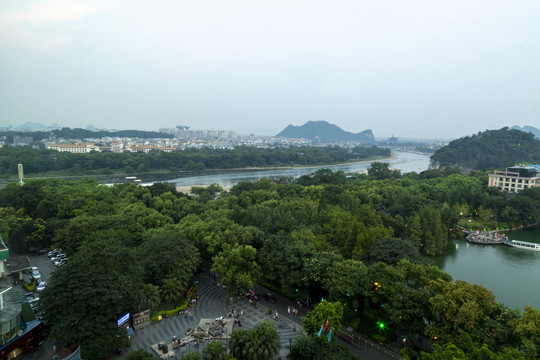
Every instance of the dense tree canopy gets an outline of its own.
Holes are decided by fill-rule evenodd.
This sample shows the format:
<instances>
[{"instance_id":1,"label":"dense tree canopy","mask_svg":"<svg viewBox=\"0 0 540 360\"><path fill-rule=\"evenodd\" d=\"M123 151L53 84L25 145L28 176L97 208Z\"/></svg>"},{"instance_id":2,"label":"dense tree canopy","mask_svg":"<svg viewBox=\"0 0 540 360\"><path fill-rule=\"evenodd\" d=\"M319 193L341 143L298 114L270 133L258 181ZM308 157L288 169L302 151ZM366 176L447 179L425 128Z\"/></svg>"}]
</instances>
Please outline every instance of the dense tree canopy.
<instances>
[{"instance_id":1,"label":"dense tree canopy","mask_svg":"<svg viewBox=\"0 0 540 360\"><path fill-rule=\"evenodd\" d=\"M520 163L540 163L540 140L536 139L533 134L514 129L504 128L497 130L487 130L476 135L469 136L458 139L451 142L446 146L439 149L431 156L431 161L439 164L441 168L450 167L457 167L466 169L483 170L494 168L503 168Z\"/></svg>"},{"instance_id":2,"label":"dense tree canopy","mask_svg":"<svg viewBox=\"0 0 540 360\"><path fill-rule=\"evenodd\" d=\"M55 271L43 296L45 319L52 327L53 335L64 346L82 344L86 356L90 350L99 356L127 340L126 333L117 333L115 319L126 312L166 306L173 309L183 301L193 273L204 261L233 292L240 293L260 282L298 301L311 303L314 310L305 319L305 329L316 341L328 336L333 327L332 341L341 323L381 340L391 342L396 333L405 334L413 347L427 337L437 344L432 355L469 353L492 354L502 359L521 350L531 358L536 355L538 312L531 308L521 314L497 303L487 289L459 281L453 282L449 275L430 265L429 257L445 250L448 237L460 235L455 228L463 218L503 226L538 222L540 218L540 189L530 189L510 196L495 189L487 189L487 173L475 173L465 176L452 171L444 171L381 177L321 170L298 179L263 180L238 183L227 193L216 185L190 196L181 195L170 184L158 184L148 187L126 184L103 186L93 179L76 181L54 179L30 180L23 185L9 184L0 190L0 233L10 249L24 253L32 247L62 247L71 259L69 263ZM342 350L303 339L297 345L333 359L331 352ZM235 348L244 349L245 335L239 335ZM227 353L219 345L210 346L209 351ZM327 319L330 328L317 335ZM83 327L80 332L71 331L75 323ZM91 320L81 309L97 314Z\"/></svg>"},{"instance_id":3,"label":"dense tree canopy","mask_svg":"<svg viewBox=\"0 0 540 360\"><path fill-rule=\"evenodd\" d=\"M267 149L243 146L231 150L206 148L198 149L191 148L169 152L157 151L132 153L126 150L122 153L102 152L80 153L59 152L55 150L35 149L28 147L18 147L4 146L0 151L0 174L13 177L17 176L17 164L23 164L26 175L49 173L71 175L125 173L137 173L167 170L171 171L190 170L223 169L253 167L287 166L300 165L321 165L364 160L390 156L390 150L376 147L354 148L350 151L340 147L299 147Z\"/></svg>"}]
</instances>

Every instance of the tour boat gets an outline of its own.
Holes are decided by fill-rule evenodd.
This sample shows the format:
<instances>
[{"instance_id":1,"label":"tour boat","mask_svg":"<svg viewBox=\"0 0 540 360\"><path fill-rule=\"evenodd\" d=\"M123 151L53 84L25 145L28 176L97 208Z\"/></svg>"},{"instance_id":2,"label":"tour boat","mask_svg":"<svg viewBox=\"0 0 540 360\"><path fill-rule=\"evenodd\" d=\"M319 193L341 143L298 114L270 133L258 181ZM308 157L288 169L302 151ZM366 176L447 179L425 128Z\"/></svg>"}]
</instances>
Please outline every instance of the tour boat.
<instances>
[{"instance_id":1,"label":"tour boat","mask_svg":"<svg viewBox=\"0 0 540 360\"><path fill-rule=\"evenodd\" d=\"M540 251L540 244L536 243L532 243L523 241L514 240L510 240L504 243L508 245L517 248L523 249L536 251Z\"/></svg>"}]
</instances>

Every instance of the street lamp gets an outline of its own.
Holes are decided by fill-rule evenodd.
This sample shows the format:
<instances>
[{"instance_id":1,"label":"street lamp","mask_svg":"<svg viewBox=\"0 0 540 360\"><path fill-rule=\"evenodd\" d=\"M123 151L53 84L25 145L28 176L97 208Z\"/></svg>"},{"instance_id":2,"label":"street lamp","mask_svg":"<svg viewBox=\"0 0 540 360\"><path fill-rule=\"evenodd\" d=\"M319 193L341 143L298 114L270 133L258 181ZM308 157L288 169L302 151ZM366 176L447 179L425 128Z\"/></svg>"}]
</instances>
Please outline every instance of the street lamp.
<instances>
[{"instance_id":1,"label":"street lamp","mask_svg":"<svg viewBox=\"0 0 540 360\"><path fill-rule=\"evenodd\" d=\"M291 349L292 348L292 344L293 338L289 338L290 348Z\"/></svg>"}]
</instances>

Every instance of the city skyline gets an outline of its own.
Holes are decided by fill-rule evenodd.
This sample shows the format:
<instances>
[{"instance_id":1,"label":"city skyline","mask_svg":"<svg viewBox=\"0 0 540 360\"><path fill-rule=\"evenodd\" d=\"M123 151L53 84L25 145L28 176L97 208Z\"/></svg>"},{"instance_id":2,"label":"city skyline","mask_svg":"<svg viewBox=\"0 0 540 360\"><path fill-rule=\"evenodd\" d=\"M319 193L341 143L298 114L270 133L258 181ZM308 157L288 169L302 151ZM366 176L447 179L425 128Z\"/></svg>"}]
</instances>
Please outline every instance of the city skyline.
<instances>
[{"instance_id":1,"label":"city skyline","mask_svg":"<svg viewBox=\"0 0 540 360\"><path fill-rule=\"evenodd\" d=\"M155 130L185 124L194 129L232 129L240 134L275 135L289 125L302 125L311 120L324 120L354 134L370 128L376 137L429 138L454 139L490 129L538 124L540 105L540 71L537 59L540 54L539 24L535 16L540 10L540 3L529 1L427 3L418 1L401 2L309 1L260 3L234 1L132 3L125 1L41 0L2 3L0 15L1 76L0 97L0 127L32 122L82 128L92 125L98 128Z\"/></svg>"}]
</instances>

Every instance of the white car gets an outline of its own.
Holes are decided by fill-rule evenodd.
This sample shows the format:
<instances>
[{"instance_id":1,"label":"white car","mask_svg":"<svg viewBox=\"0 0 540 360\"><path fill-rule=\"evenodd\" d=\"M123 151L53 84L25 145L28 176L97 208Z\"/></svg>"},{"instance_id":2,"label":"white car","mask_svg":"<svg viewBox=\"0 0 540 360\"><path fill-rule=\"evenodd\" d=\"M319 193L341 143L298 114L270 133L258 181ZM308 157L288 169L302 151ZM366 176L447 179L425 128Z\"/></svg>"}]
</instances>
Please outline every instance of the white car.
<instances>
[{"instance_id":1,"label":"white car","mask_svg":"<svg viewBox=\"0 0 540 360\"><path fill-rule=\"evenodd\" d=\"M57 259L53 261L53 263L55 266L59 266L63 264L64 263L64 259L62 258L58 259Z\"/></svg>"},{"instance_id":2,"label":"white car","mask_svg":"<svg viewBox=\"0 0 540 360\"><path fill-rule=\"evenodd\" d=\"M64 253L60 253L62 254L59 254L51 258L51 260L54 264L54 261L62 259L66 257L67 257Z\"/></svg>"},{"instance_id":3,"label":"white car","mask_svg":"<svg viewBox=\"0 0 540 360\"><path fill-rule=\"evenodd\" d=\"M46 281L43 281L37 286L36 291L38 292L42 292L45 288L47 284Z\"/></svg>"},{"instance_id":4,"label":"white car","mask_svg":"<svg viewBox=\"0 0 540 360\"><path fill-rule=\"evenodd\" d=\"M40 270L35 266L33 266L29 268L29 270L32 274L35 270L36 271Z\"/></svg>"},{"instance_id":5,"label":"white car","mask_svg":"<svg viewBox=\"0 0 540 360\"><path fill-rule=\"evenodd\" d=\"M33 271L32 273L32 277L36 280L37 280L41 279L41 275L39 271L35 270L37 271Z\"/></svg>"}]
</instances>

